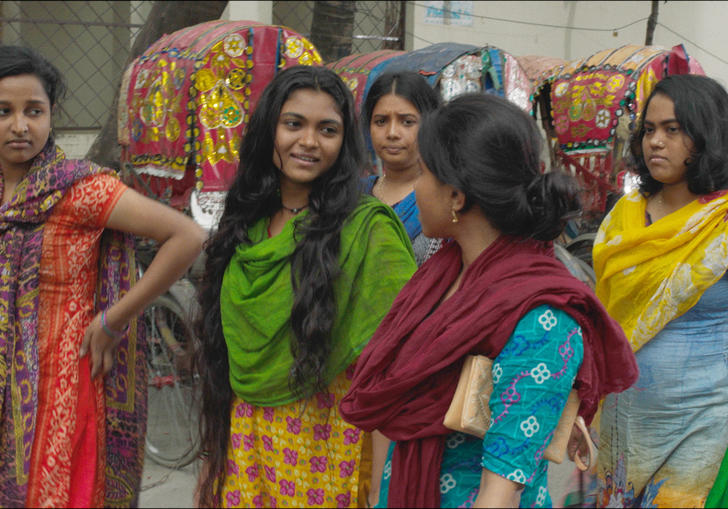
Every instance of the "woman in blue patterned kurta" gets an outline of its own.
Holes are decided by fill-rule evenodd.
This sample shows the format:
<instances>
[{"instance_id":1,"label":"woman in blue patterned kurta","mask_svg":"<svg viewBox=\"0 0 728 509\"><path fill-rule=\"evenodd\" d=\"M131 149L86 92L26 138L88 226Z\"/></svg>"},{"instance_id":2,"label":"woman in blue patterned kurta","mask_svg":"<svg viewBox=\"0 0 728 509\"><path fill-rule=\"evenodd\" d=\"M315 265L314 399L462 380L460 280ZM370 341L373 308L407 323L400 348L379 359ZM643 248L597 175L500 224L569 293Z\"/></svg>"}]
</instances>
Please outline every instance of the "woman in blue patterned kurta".
<instances>
[{"instance_id":1,"label":"woman in blue patterned kurta","mask_svg":"<svg viewBox=\"0 0 728 509\"><path fill-rule=\"evenodd\" d=\"M482 468L525 485L521 498L521 507L551 507L551 501L547 486L547 461L541 458L544 449L549 444L583 357L583 345L579 325L566 313L556 308L544 305L530 310L518 323L508 342L492 365L493 389L489 404L493 422L483 439L457 432L451 433L447 438L440 479L441 507L471 507L479 492ZM393 443L385 465L379 507L384 507L388 495Z\"/></svg>"},{"instance_id":2,"label":"woman in blue patterned kurta","mask_svg":"<svg viewBox=\"0 0 728 509\"><path fill-rule=\"evenodd\" d=\"M636 363L622 331L588 287L574 278L554 256L550 240L559 235L568 212L579 206L568 176L539 173L539 135L534 121L507 101L488 95L461 96L426 118L420 128L421 174L415 186L423 231L427 236L452 239L420 267L400 293L359 359L352 386L339 405L344 419L368 432L376 430L391 441L390 468L384 476L384 492L375 490L369 502L393 507L484 506L550 506L543 453L551 440L572 386L581 400L579 411L588 424L604 394L625 389L637 378ZM452 400L467 355L484 355L494 360L492 369L494 388L489 400L493 421L483 440L455 433L443 425L444 417ZM382 468L386 464L387 450L375 449L374 458L383 453Z\"/></svg>"}]
</instances>

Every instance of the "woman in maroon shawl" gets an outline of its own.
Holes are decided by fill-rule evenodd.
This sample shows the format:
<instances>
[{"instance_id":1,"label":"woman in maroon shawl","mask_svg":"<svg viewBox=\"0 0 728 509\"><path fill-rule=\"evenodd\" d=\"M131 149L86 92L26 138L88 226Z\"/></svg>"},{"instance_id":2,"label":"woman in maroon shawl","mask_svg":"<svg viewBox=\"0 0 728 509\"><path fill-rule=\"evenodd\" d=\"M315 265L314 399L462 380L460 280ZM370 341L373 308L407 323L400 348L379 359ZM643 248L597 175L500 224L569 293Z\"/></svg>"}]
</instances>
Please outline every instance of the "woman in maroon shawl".
<instances>
[{"instance_id":1,"label":"woman in maroon shawl","mask_svg":"<svg viewBox=\"0 0 728 509\"><path fill-rule=\"evenodd\" d=\"M503 99L483 94L461 96L423 120L419 135L422 173L414 187L424 234L453 239L419 269L400 294L360 358L350 390L340 405L343 418L367 431L377 430L393 442L384 471L379 504L390 507L487 506L542 506L551 504L546 485L546 462L542 458L572 386L577 389L581 402L579 413L589 424L602 396L628 388L637 378L635 359L619 325L609 317L590 289L573 277L555 258L551 241L560 234L567 216L579 210L573 182L561 173L539 173L540 137L533 119ZM466 355L483 354L493 359L493 392L489 402L493 421L483 440L446 429L442 420L451 402Z\"/></svg>"}]
</instances>

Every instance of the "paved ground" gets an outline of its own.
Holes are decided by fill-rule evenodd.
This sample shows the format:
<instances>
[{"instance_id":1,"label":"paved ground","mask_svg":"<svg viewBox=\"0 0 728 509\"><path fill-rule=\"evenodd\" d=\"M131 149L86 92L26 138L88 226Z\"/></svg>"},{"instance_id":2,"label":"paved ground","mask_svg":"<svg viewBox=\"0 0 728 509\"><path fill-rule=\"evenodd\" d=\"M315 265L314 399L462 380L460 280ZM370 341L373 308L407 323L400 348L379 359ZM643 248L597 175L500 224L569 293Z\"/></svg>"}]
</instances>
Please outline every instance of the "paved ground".
<instances>
[{"instance_id":1,"label":"paved ground","mask_svg":"<svg viewBox=\"0 0 728 509\"><path fill-rule=\"evenodd\" d=\"M142 491L140 497L140 507L145 508L163 507L174 508L193 508L193 493L197 481L199 464L195 462L179 470L175 470L157 465L152 460L146 460L142 480Z\"/></svg>"},{"instance_id":2,"label":"paved ground","mask_svg":"<svg viewBox=\"0 0 728 509\"><path fill-rule=\"evenodd\" d=\"M177 508L193 508L193 493L197 478L198 466L196 462L180 470L174 470L159 466L148 460L145 465L142 483L142 491L140 499L140 507L145 508L162 507ZM567 459L562 465L551 464L549 475L549 487L554 503L554 507L558 507L563 498L569 478L574 468L574 464Z\"/></svg>"}]
</instances>

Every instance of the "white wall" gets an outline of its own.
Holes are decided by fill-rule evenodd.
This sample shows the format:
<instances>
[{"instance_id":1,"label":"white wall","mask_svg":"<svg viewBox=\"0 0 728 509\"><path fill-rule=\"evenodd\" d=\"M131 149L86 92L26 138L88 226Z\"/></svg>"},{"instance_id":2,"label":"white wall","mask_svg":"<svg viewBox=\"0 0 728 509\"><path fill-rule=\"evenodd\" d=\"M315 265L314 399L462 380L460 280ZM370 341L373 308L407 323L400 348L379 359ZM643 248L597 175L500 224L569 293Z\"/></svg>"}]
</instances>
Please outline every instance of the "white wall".
<instances>
[{"instance_id":1,"label":"white wall","mask_svg":"<svg viewBox=\"0 0 728 509\"><path fill-rule=\"evenodd\" d=\"M514 55L541 55L573 60L590 55L600 50L630 44L644 45L647 20L642 20L613 34L613 29L650 16L651 1L472 1L472 25L468 26L425 23L426 0L407 1L408 12L406 50L416 49L438 42L457 42L478 45L492 44ZM655 28L653 44L669 48L683 42L689 55L700 62L707 74L728 87L728 52L724 51L728 44L728 31L725 24L728 19L728 2L706 1L670 1L666 3L660 0L658 21L684 37L680 37L659 25ZM575 28L546 27L509 22L503 19L546 25L570 26ZM605 31L581 31L576 27L600 29ZM460 2L448 2L452 7Z\"/></svg>"},{"instance_id":2,"label":"white wall","mask_svg":"<svg viewBox=\"0 0 728 509\"><path fill-rule=\"evenodd\" d=\"M272 1L260 0L236 1L229 1L220 19L235 21L243 20L256 21L265 24L272 24Z\"/></svg>"}]
</instances>

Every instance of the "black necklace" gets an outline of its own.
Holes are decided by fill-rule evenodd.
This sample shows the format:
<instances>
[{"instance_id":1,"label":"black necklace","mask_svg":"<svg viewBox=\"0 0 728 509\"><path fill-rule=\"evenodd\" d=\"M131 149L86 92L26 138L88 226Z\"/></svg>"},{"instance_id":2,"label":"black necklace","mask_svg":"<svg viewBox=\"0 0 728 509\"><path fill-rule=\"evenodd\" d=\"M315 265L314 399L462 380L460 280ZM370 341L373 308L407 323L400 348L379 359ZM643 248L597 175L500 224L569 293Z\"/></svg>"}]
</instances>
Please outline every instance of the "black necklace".
<instances>
[{"instance_id":1,"label":"black necklace","mask_svg":"<svg viewBox=\"0 0 728 509\"><path fill-rule=\"evenodd\" d=\"M309 206L307 203L306 205L296 208L291 208L286 206L281 203L282 208L292 213L292 214L296 215Z\"/></svg>"}]
</instances>

